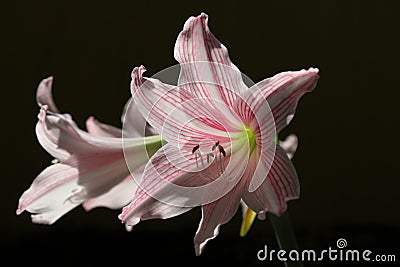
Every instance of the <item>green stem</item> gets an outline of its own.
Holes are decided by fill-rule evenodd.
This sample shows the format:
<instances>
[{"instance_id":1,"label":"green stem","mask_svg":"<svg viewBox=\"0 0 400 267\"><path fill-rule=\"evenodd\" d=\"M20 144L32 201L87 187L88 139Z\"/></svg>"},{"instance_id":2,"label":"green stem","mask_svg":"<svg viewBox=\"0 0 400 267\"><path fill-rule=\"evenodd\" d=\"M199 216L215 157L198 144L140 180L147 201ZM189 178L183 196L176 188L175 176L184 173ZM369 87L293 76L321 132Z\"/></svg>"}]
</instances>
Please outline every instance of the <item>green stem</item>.
<instances>
[{"instance_id":1,"label":"green stem","mask_svg":"<svg viewBox=\"0 0 400 267\"><path fill-rule=\"evenodd\" d=\"M288 212L287 211L280 216L278 216L271 214L267 214L272 224L279 247L284 250L288 253L295 248L298 252L298 246L296 240L295 235L292 228ZM284 263L286 267L301 267L303 266L302 262L298 261L298 262L288 260Z\"/></svg>"}]
</instances>

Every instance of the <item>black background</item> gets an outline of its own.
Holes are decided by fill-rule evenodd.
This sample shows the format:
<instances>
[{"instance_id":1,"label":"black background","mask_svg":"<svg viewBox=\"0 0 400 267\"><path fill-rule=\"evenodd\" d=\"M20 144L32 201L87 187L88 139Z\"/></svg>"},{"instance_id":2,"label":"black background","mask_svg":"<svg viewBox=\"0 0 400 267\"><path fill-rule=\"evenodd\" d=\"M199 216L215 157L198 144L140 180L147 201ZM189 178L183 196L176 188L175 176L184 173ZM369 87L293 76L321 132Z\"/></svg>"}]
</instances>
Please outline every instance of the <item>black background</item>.
<instances>
[{"instance_id":1,"label":"black background","mask_svg":"<svg viewBox=\"0 0 400 267\"><path fill-rule=\"evenodd\" d=\"M281 1L197 3L190 1L176 3L165 1L159 2L133 1L17 1L1 4L0 28L2 129L1 133L2 173L0 188L1 211L0 230L2 259L11 259L14 263L46 265L95 265L102 264L134 266L145 264L165 264L222 266L236 264L276 266L270 263L257 261L255 253L265 245L278 249L269 221L256 221L246 238L239 238L240 212L222 229L218 237L209 242L202 256L194 256L193 239L200 217L199 209L166 221L159 220L142 222L128 234L116 216L121 212L99 208L87 213L80 206L51 226L33 225L27 213L15 216L19 197L39 172L49 164L51 158L38 144L34 131L38 109L35 102L35 92L40 79L54 75L54 96L60 109L71 114L82 128L87 116L94 115L101 121L118 126L122 106L129 97L130 72L134 66L144 64L150 75L176 63L173 57L174 43L187 18L204 12L208 14L210 28L220 41L228 47L232 61L247 75L256 82L281 71L318 67L321 75L316 91L301 98L294 121L280 134L282 138L291 132L299 136L299 147L294 160L302 186L301 199L289 203L291 219L301 248L322 249L335 245L337 238L347 238L349 249L372 249L376 253L395 254L400 261L398 240L400 236L398 153L399 61L399 6L393 1Z\"/></svg>"}]
</instances>

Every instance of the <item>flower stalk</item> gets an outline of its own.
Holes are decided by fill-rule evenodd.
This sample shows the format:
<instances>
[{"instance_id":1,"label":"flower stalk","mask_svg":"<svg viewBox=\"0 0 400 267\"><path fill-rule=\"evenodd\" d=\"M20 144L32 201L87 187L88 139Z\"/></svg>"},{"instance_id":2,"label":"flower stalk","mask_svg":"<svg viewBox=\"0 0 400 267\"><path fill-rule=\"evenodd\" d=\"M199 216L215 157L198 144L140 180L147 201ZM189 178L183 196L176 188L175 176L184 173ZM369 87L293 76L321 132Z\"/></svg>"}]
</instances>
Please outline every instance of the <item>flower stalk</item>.
<instances>
[{"instance_id":1,"label":"flower stalk","mask_svg":"<svg viewBox=\"0 0 400 267\"><path fill-rule=\"evenodd\" d=\"M288 252L291 250L298 250L298 247L294 232L291 224L289 214L286 210L281 216L277 216L273 214L269 213L269 219L273 227L279 248ZM284 263L286 267L302 267L303 265L299 260L298 262L289 260Z\"/></svg>"}]
</instances>

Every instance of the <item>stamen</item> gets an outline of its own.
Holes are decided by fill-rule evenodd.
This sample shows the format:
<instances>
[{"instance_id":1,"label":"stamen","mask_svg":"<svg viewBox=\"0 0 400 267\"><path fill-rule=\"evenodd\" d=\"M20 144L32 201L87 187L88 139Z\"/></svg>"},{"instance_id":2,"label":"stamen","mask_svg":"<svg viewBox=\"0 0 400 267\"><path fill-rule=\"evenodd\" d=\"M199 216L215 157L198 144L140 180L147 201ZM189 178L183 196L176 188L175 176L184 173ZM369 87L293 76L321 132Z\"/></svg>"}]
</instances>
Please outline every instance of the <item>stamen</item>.
<instances>
[{"instance_id":1,"label":"stamen","mask_svg":"<svg viewBox=\"0 0 400 267\"><path fill-rule=\"evenodd\" d=\"M220 152L219 156L220 160L219 161L220 165L220 169L221 173L219 174L223 175L224 174L223 167L223 162L222 157Z\"/></svg>"},{"instance_id":2,"label":"stamen","mask_svg":"<svg viewBox=\"0 0 400 267\"><path fill-rule=\"evenodd\" d=\"M221 163L220 165L220 161L221 157L218 157L218 153L216 156L215 163L217 168L217 172L219 176L222 172L222 169L220 169Z\"/></svg>"},{"instance_id":3,"label":"stamen","mask_svg":"<svg viewBox=\"0 0 400 267\"><path fill-rule=\"evenodd\" d=\"M205 168L205 166L201 153L200 152L198 153L201 160L203 169Z\"/></svg>"}]
</instances>

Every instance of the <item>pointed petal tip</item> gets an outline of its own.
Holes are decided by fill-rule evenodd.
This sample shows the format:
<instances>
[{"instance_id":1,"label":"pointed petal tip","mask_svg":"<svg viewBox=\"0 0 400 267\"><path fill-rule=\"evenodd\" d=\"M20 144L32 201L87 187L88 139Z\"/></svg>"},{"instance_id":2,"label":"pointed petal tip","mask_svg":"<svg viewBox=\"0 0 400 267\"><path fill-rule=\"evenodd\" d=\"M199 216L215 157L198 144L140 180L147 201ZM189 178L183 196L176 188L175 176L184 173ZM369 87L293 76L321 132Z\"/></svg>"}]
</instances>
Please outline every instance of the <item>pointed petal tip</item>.
<instances>
[{"instance_id":1,"label":"pointed petal tip","mask_svg":"<svg viewBox=\"0 0 400 267\"><path fill-rule=\"evenodd\" d=\"M20 208L19 207L16 211L16 215L19 215L23 213L24 211L24 209Z\"/></svg>"},{"instance_id":2,"label":"pointed petal tip","mask_svg":"<svg viewBox=\"0 0 400 267\"><path fill-rule=\"evenodd\" d=\"M46 84L45 85L50 87L52 82L53 82L53 76L48 76L48 77L43 79L41 82L42 84Z\"/></svg>"},{"instance_id":3,"label":"pointed petal tip","mask_svg":"<svg viewBox=\"0 0 400 267\"><path fill-rule=\"evenodd\" d=\"M205 28L207 28L208 22L208 16L206 13L202 12L200 15L196 16L192 16L188 18L184 25L183 30L181 33L181 34L185 34L184 35L191 32L192 27L198 23L204 23Z\"/></svg>"},{"instance_id":4,"label":"pointed petal tip","mask_svg":"<svg viewBox=\"0 0 400 267\"><path fill-rule=\"evenodd\" d=\"M187 23L196 22L200 20L206 20L208 19L208 15L204 12L201 12L200 15L196 16L191 16L187 21Z\"/></svg>"},{"instance_id":5,"label":"pointed petal tip","mask_svg":"<svg viewBox=\"0 0 400 267\"><path fill-rule=\"evenodd\" d=\"M203 249L202 248L201 244L195 244L195 248L194 246L195 250L195 254L196 256L200 256L202 252Z\"/></svg>"}]
</instances>

